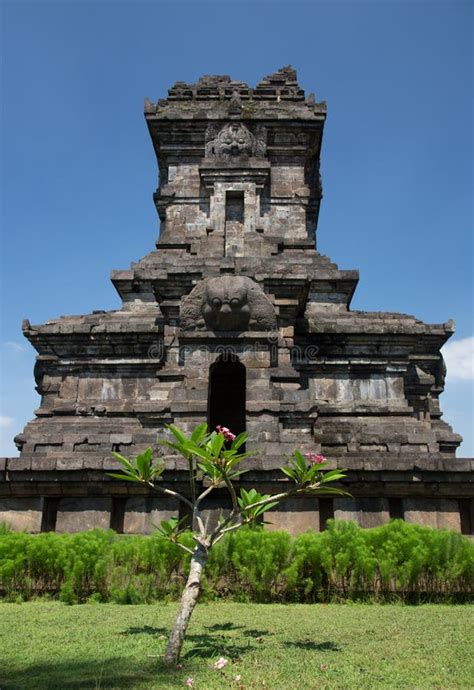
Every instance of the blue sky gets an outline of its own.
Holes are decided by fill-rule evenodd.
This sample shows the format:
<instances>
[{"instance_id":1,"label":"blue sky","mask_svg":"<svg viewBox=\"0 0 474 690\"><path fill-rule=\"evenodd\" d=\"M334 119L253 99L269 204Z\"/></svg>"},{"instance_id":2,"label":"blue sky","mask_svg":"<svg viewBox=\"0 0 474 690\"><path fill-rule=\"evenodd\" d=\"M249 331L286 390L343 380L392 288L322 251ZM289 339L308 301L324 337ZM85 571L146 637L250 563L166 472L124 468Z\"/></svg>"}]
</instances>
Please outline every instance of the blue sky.
<instances>
[{"instance_id":1,"label":"blue sky","mask_svg":"<svg viewBox=\"0 0 474 690\"><path fill-rule=\"evenodd\" d=\"M2 325L1 454L17 454L11 440L31 417L39 401L33 382L34 351L20 333L23 317L36 324L57 316L119 307L119 300L109 280L110 269L125 268L152 249L159 227L152 199L158 171L143 117L144 96L157 100L177 80L194 81L204 73L227 74L255 85L263 76L290 62L297 70L301 86L329 103L322 157L324 195L318 229L318 249L346 269L359 268L361 279L352 308L407 312L434 324L454 318L458 328L447 351L448 381L442 404L446 419L466 438L459 455L472 456L473 373L468 360L473 348L472 207L472 4L461 0L380 2L198 2L34 2L2 1Z\"/></svg>"}]
</instances>

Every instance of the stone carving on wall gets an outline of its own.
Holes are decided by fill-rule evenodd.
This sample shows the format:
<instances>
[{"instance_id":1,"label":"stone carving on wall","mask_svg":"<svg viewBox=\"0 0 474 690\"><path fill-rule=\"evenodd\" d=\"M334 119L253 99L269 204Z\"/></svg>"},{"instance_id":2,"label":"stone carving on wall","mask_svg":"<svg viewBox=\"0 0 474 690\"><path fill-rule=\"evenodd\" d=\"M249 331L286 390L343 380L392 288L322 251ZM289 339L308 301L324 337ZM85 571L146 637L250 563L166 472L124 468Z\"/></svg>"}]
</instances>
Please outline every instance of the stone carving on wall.
<instances>
[{"instance_id":1,"label":"stone carving on wall","mask_svg":"<svg viewBox=\"0 0 474 690\"><path fill-rule=\"evenodd\" d=\"M273 305L258 284L250 278L243 276L226 275L218 277L201 280L187 296L182 299L180 312L181 322L181 327L186 330L198 329L205 330L224 331L271 330L275 328L276 322L276 315Z\"/></svg>"},{"instance_id":2,"label":"stone carving on wall","mask_svg":"<svg viewBox=\"0 0 474 690\"><path fill-rule=\"evenodd\" d=\"M258 126L254 135L242 122L230 122L221 128L215 123L209 125L206 134L206 144L205 151L206 157L213 157L223 160L227 160L237 157L263 157L266 152L266 129L261 125Z\"/></svg>"}]
</instances>

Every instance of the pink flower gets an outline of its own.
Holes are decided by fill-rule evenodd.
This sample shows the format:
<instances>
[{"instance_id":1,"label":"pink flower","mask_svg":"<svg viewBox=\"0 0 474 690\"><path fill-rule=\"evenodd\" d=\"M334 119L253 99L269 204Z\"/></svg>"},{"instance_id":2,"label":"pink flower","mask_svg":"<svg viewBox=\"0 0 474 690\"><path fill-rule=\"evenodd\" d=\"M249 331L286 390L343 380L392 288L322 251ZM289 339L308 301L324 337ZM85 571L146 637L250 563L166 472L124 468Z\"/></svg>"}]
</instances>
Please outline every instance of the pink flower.
<instances>
[{"instance_id":1,"label":"pink flower","mask_svg":"<svg viewBox=\"0 0 474 690\"><path fill-rule=\"evenodd\" d=\"M228 664L228 660L223 657L221 657L214 663L213 667L215 670L219 670L223 668Z\"/></svg>"},{"instance_id":2,"label":"pink flower","mask_svg":"<svg viewBox=\"0 0 474 690\"><path fill-rule=\"evenodd\" d=\"M305 457L313 464L318 464L322 463L326 461L326 457L322 455L313 453L311 452L307 452L309 453L305 453Z\"/></svg>"},{"instance_id":3,"label":"pink flower","mask_svg":"<svg viewBox=\"0 0 474 690\"><path fill-rule=\"evenodd\" d=\"M223 434L226 441L231 442L236 439L236 435L231 432L228 428L220 425L216 425L216 431Z\"/></svg>"},{"instance_id":4,"label":"pink flower","mask_svg":"<svg viewBox=\"0 0 474 690\"><path fill-rule=\"evenodd\" d=\"M192 677L188 677L186 681L186 685L189 687L193 687L193 679Z\"/></svg>"}]
</instances>

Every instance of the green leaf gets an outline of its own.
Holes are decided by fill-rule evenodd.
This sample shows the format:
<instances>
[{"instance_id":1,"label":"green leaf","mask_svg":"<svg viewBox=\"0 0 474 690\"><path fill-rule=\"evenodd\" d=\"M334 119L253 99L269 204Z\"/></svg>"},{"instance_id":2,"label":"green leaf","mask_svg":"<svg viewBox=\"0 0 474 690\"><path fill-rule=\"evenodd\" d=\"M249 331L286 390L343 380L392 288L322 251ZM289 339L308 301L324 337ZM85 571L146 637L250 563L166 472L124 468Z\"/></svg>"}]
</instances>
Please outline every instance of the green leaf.
<instances>
[{"instance_id":1,"label":"green leaf","mask_svg":"<svg viewBox=\"0 0 474 690\"><path fill-rule=\"evenodd\" d=\"M138 475L142 478L144 473L143 470L143 463L144 465L143 456L139 455L135 457L135 462L137 470Z\"/></svg>"},{"instance_id":2,"label":"green leaf","mask_svg":"<svg viewBox=\"0 0 474 690\"><path fill-rule=\"evenodd\" d=\"M216 468L213 466L207 463L198 463L197 465L200 470L204 473L210 476L215 476L216 472Z\"/></svg>"},{"instance_id":3,"label":"green leaf","mask_svg":"<svg viewBox=\"0 0 474 690\"><path fill-rule=\"evenodd\" d=\"M167 424L166 427L175 437L178 441L180 443L182 443L187 440L185 434L176 426L172 424Z\"/></svg>"},{"instance_id":4,"label":"green leaf","mask_svg":"<svg viewBox=\"0 0 474 690\"><path fill-rule=\"evenodd\" d=\"M182 444L174 443L164 439L158 439L157 443L160 445L165 446L168 448L171 448L177 451L181 455L188 459L189 454L187 453L186 452Z\"/></svg>"},{"instance_id":5,"label":"green leaf","mask_svg":"<svg viewBox=\"0 0 474 690\"><path fill-rule=\"evenodd\" d=\"M249 451L240 453L239 454L237 450L231 448L227 449L224 449L221 453L221 457L227 457L231 458L233 457L241 459L255 455L255 453Z\"/></svg>"},{"instance_id":6,"label":"green leaf","mask_svg":"<svg viewBox=\"0 0 474 690\"><path fill-rule=\"evenodd\" d=\"M307 466L307 460L299 450L295 450L294 452L294 456L296 460L297 464L300 469L305 470Z\"/></svg>"},{"instance_id":7,"label":"green leaf","mask_svg":"<svg viewBox=\"0 0 474 690\"><path fill-rule=\"evenodd\" d=\"M328 463L325 461L326 462L319 463L315 463L310 465L310 469L315 471L315 472L319 471L325 467L326 467Z\"/></svg>"},{"instance_id":8,"label":"green leaf","mask_svg":"<svg viewBox=\"0 0 474 690\"><path fill-rule=\"evenodd\" d=\"M111 473L106 473L106 475L117 479L136 482L141 482L142 480L138 477L125 474Z\"/></svg>"},{"instance_id":9,"label":"green leaf","mask_svg":"<svg viewBox=\"0 0 474 690\"><path fill-rule=\"evenodd\" d=\"M214 461L213 456L208 451L203 448L196 448L196 450L192 452L195 456L206 462L211 463Z\"/></svg>"},{"instance_id":10,"label":"green leaf","mask_svg":"<svg viewBox=\"0 0 474 690\"><path fill-rule=\"evenodd\" d=\"M214 482L221 481L222 479L222 472L219 472L217 468L213 464L198 463L198 468L208 477Z\"/></svg>"},{"instance_id":11,"label":"green leaf","mask_svg":"<svg viewBox=\"0 0 474 690\"><path fill-rule=\"evenodd\" d=\"M245 432L241 432L241 433L237 435L235 439L232 442L231 447L233 450L237 450L246 442L247 438L247 433Z\"/></svg>"},{"instance_id":12,"label":"green leaf","mask_svg":"<svg viewBox=\"0 0 474 690\"><path fill-rule=\"evenodd\" d=\"M325 487L317 487L314 489L308 488L308 492L321 495L330 495L350 496L351 494L344 490L334 487L323 486Z\"/></svg>"},{"instance_id":13,"label":"green leaf","mask_svg":"<svg viewBox=\"0 0 474 690\"><path fill-rule=\"evenodd\" d=\"M176 517L172 517L167 520L162 520L159 527L155 526L158 534L160 536L167 539L172 542L176 542L178 538L182 533L186 531L185 521L186 523L186 517L180 519L180 520Z\"/></svg>"},{"instance_id":14,"label":"green leaf","mask_svg":"<svg viewBox=\"0 0 474 690\"><path fill-rule=\"evenodd\" d=\"M290 468L285 466L280 468L282 472L292 479L295 480L295 471Z\"/></svg>"},{"instance_id":15,"label":"green leaf","mask_svg":"<svg viewBox=\"0 0 474 690\"><path fill-rule=\"evenodd\" d=\"M202 423L195 427L191 435L191 439L194 443L199 444L203 440L207 433L208 429L207 423Z\"/></svg>"},{"instance_id":16,"label":"green leaf","mask_svg":"<svg viewBox=\"0 0 474 690\"><path fill-rule=\"evenodd\" d=\"M333 481L338 481L336 480L342 479L346 477L346 474L338 470L332 470L324 474L320 481L322 483Z\"/></svg>"},{"instance_id":17,"label":"green leaf","mask_svg":"<svg viewBox=\"0 0 474 690\"><path fill-rule=\"evenodd\" d=\"M237 471L232 471L227 473L227 477L230 479L233 479L240 476L241 475L250 471L251 470L241 470Z\"/></svg>"},{"instance_id":18,"label":"green leaf","mask_svg":"<svg viewBox=\"0 0 474 690\"><path fill-rule=\"evenodd\" d=\"M225 441L224 434L219 433L210 438L210 446L212 453L216 459L219 457L221 451Z\"/></svg>"},{"instance_id":19,"label":"green leaf","mask_svg":"<svg viewBox=\"0 0 474 690\"><path fill-rule=\"evenodd\" d=\"M278 505L279 501L275 501L268 504L261 506L257 507L255 510L255 516L257 516L264 513L265 512Z\"/></svg>"},{"instance_id":20,"label":"green leaf","mask_svg":"<svg viewBox=\"0 0 474 690\"><path fill-rule=\"evenodd\" d=\"M118 452L112 451L112 455L114 456L116 460L129 469L133 469L132 465L129 460L119 453Z\"/></svg>"}]
</instances>

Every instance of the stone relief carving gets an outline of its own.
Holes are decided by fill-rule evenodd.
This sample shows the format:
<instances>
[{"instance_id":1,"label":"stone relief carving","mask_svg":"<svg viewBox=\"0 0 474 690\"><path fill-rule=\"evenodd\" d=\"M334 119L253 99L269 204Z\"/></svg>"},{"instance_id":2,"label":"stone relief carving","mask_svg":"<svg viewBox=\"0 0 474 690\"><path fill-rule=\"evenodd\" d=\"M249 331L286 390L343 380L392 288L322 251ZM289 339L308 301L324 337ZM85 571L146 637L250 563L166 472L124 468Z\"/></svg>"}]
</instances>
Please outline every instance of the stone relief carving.
<instances>
[{"instance_id":1,"label":"stone relief carving","mask_svg":"<svg viewBox=\"0 0 474 690\"><path fill-rule=\"evenodd\" d=\"M221 128L215 123L209 125L206 134L206 142L205 153L206 157L215 157L219 159L226 160L236 157L263 157L266 152L266 131L263 125L259 125L254 135L242 122L230 122Z\"/></svg>"},{"instance_id":2,"label":"stone relief carving","mask_svg":"<svg viewBox=\"0 0 474 690\"><path fill-rule=\"evenodd\" d=\"M221 277L202 279L187 296L182 299L180 313L182 328L188 330L195 329L223 331L271 330L276 326L276 316L274 308L270 301L258 284L250 278L243 276L226 275Z\"/></svg>"}]
</instances>

